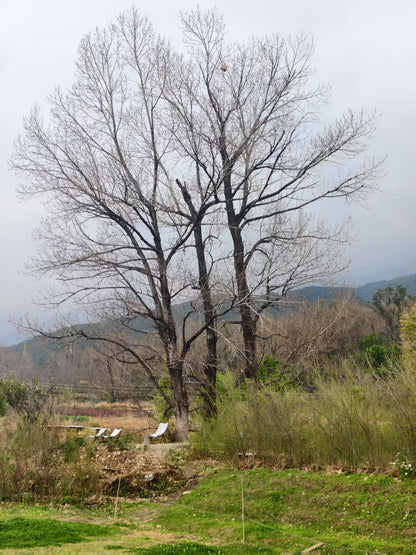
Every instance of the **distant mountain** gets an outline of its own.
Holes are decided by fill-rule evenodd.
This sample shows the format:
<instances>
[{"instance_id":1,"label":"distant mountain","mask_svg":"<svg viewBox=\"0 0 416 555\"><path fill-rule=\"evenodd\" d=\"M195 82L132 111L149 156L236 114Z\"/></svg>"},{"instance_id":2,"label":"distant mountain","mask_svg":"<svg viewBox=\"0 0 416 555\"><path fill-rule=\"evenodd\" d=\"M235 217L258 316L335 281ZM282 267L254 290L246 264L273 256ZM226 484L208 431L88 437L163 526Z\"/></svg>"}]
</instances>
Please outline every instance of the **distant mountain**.
<instances>
[{"instance_id":1,"label":"distant mountain","mask_svg":"<svg viewBox=\"0 0 416 555\"><path fill-rule=\"evenodd\" d=\"M369 283L361 286L355 289L355 294L357 298L362 302L366 302L370 301L373 295L377 290L388 287L392 287L395 288L399 285L406 287L408 293L412 295L416 295L416 274L410 274L412 275L401 276L394 278L390 280L386 280Z\"/></svg>"},{"instance_id":2,"label":"distant mountain","mask_svg":"<svg viewBox=\"0 0 416 555\"><path fill-rule=\"evenodd\" d=\"M351 287L333 287L313 285L301 288L291 295L308 301L325 300L331 301L349 294L356 298L359 302L364 303L371 301L373 295L377 290L388 287L396 288L399 285L406 287L408 293L412 295L416 295L416 274L401 276L388 280L384 280L368 283L355 288Z\"/></svg>"},{"instance_id":3,"label":"distant mountain","mask_svg":"<svg viewBox=\"0 0 416 555\"><path fill-rule=\"evenodd\" d=\"M391 279L368 283L357 288L347 287L334 287L315 285L306 286L293 292L288 296L288 300L301 300L312 301L324 300L329 302L349 295L362 303L367 303L378 289L400 285L405 286L409 294L416 295L416 273ZM65 358L65 348L61 343L43 338L35 337L21 342L10 347L2 347L3 352L7 351L15 356L16 361L25 359L31 361L35 368L41 369L53 366L56 360ZM144 333L152 331L153 325L149 320L139 317L130 325L132 329ZM294 309L290 302L270 308L270 314L277 318ZM190 303L186 302L174 306L174 314L178 320L191 310ZM76 347L79 357L85 349L92 346L92 341L86 340ZM225 319L229 320L239 318L235 310L226 315ZM82 327L87 331L91 332L94 326L90 324L83 324ZM196 314L191 316L194 321L201 316ZM114 322L112 326L121 325Z\"/></svg>"}]
</instances>

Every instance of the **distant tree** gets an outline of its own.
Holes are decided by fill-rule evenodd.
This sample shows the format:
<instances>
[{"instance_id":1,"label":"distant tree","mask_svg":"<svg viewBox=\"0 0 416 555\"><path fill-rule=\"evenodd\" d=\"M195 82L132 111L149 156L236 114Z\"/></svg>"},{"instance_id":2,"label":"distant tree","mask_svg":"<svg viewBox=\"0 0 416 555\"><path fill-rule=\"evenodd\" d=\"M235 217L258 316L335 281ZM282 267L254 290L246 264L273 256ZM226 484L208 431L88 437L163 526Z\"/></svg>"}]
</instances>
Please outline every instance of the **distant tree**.
<instances>
[{"instance_id":1,"label":"distant tree","mask_svg":"<svg viewBox=\"0 0 416 555\"><path fill-rule=\"evenodd\" d=\"M386 324L389 335L392 340L397 342L400 341L400 320L403 314L408 310L416 298L413 296L408 294L406 287L399 285L395 289L392 287L382 288L375 292L369 305L377 314L379 314Z\"/></svg>"},{"instance_id":2,"label":"distant tree","mask_svg":"<svg viewBox=\"0 0 416 555\"><path fill-rule=\"evenodd\" d=\"M381 319L370 309L349 298L340 298L333 302L304 302L298 303L279 319L270 319L267 326L268 336L264 341L260 342L260 346L263 351L279 359L283 369L287 368L296 367L300 375L306 375L316 369L321 370L328 361L337 362L356 353L361 339L369 334L374 334L382 325Z\"/></svg>"},{"instance_id":3,"label":"distant tree","mask_svg":"<svg viewBox=\"0 0 416 555\"><path fill-rule=\"evenodd\" d=\"M408 312L402 315L400 322L400 335L402 343L402 349L403 359L408 368L414 370L416 358L416 303L413 303Z\"/></svg>"},{"instance_id":4,"label":"distant tree","mask_svg":"<svg viewBox=\"0 0 416 555\"><path fill-rule=\"evenodd\" d=\"M28 422L32 423L38 421L45 423L51 417L56 399L56 391L50 387L46 389L40 387L36 381L29 383L22 382L11 378L4 380L0 380L0 395L7 403L11 407Z\"/></svg>"}]
</instances>

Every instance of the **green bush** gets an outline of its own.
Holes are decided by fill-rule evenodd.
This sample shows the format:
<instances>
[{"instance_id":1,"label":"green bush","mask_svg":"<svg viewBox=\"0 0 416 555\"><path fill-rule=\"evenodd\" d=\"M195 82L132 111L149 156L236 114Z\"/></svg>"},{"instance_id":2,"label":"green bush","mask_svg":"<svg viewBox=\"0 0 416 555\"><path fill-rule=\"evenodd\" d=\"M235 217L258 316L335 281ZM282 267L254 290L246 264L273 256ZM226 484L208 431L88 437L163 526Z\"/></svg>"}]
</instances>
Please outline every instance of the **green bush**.
<instances>
[{"instance_id":1,"label":"green bush","mask_svg":"<svg viewBox=\"0 0 416 555\"><path fill-rule=\"evenodd\" d=\"M282 391L291 388L300 386L299 374L291 368L287 368L283 369L279 360L269 355L265 355L260 362L258 370L258 378L261 384L270 386L271 389L278 391Z\"/></svg>"},{"instance_id":2,"label":"green bush","mask_svg":"<svg viewBox=\"0 0 416 555\"><path fill-rule=\"evenodd\" d=\"M360 341L359 343L361 354L358 361L364 367L374 370L377 375L382 376L387 375L389 370L397 367L400 361L401 351L400 346L398 343L388 340L379 333L365 335Z\"/></svg>"},{"instance_id":3,"label":"green bush","mask_svg":"<svg viewBox=\"0 0 416 555\"><path fill-rule=\"evenodd\" d=\"M386 468L391 458L392 449L389 447L391 442L391 429L381 418L383 411L378 402L378 392L375 382L367 378L355 379L351 378L343 382L332 380L328 382L317 381L315 393L308 396L308 404L312 410L313 434L311 440L316 462L321 465L337 465L349 471L355 471L361 466L368 466L373 469Z\"/></svg>"},{"instance_id":4,"label":"green bush","mask_svg":"<svg viewBox=\"0 0 416 555\"><path fill-rule=\"evenodd\" d=\"M42 389L36 381L29 383L22 382L11 378L7 380L0 380L0 397L4 398L5 402L27 421L33 423L41 420L45 422L50 418L56 396L55 392L51 388L46 390Z\"/></svg>"},{"instance_id":5,"label":"green bush","mask_svg":"<svg viewBox=\"0 0 416 555\"><path fill-rule=\"evenodd\" d=\"M0 416L4 416L6 413L7 406L7 402L6 398L4 394L1 390L1 387L0 389Z\"/></svg>"}]
</instances>

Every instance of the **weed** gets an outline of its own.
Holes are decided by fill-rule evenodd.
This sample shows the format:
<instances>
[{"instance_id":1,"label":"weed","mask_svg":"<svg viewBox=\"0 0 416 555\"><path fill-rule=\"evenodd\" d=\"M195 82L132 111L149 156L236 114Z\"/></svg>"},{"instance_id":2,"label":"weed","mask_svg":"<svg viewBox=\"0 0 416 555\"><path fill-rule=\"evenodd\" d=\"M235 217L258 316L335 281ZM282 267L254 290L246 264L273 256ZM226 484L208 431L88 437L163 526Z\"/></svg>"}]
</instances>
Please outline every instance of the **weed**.
<instances>
[{"instance_id":1,"label":"weed","mask_svg":"<svg viewBox=\"0 0 416 555\"><path fill-rule=\"evenodd\" d=\"M144 553L158 555L158 554L165 555L190 554L200 555L217 555L231 553L230 549L222 547L203 545L205 544L190 542L183 542L176 544L161 544L148 548L140 548L132 549L131 553L137 554ZM251 549L246 551L247 550L243 547L238 551L241 553L252 553ZM255 549L256 552L270 553L269 549L265 550L261 549ZM231 551L235 552L235 548Z\"/></svg>"},{"instance_id":2,"label":"weed","mask_svg":"<svg viewBox=\"0 0 416 555\"><path fill-rule=\"evenodd\" d=\"M405 448L402 452L397 453L396 458L391 464L397 471L400 478L405 479L413 478L415 475L415 466L413 462L410 458L409 454Z\"/></svg>"},{"instance_id":3,"label":"weed","mask_svg":"<svg viewBox=\"0 0 416 555\"><path fill-rule=\"evenodd\" d=\"M192 436L193 447L200 453L207 453L226 459L236 459L239 453L255 452L258 459L274 464L282 468L293 467L301 468L307 466L317 468L335 466L351 473L363 467L377 472L388 470L395 455L403 446L408 450L412 460L416 460L416 402L413 393L416 388L416 378L403 372L382 381L367 375L351 375L342 380L316 378L310 392L293 389L274 391L268 387L246 386L242 392L227 376L221 381L218 397L218 416L201 425L200 431Z\"/></svg>"},{"instance_id":4,"label":"weed","mask_svg":"<svg viewBox=\"0 0 416 555\"><path fill-rule=\"evenodd\" d=\"M8 501L40 502L64 499L67 502L83 503L90 496L100 491L99 482L99 470L93 459L96 445L81 436L69 435L62 444L58 430L46 428L38 423L31 423L23 418L15 429L0 440L0 499Z\"/></svg>"}]
</instances>

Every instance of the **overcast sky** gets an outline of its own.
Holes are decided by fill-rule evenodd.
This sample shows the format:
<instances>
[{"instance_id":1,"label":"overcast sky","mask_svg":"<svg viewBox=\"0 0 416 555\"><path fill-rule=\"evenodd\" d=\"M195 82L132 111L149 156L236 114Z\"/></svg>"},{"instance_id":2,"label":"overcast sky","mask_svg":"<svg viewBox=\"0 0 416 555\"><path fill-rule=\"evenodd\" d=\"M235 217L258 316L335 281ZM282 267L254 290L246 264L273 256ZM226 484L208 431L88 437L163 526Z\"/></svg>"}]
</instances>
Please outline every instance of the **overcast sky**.
<instances>
[{"instance_id":1,"label":"overcast sky","mask_svg":"<svg viewBox=\"0 0 416 555\"><path fill-rule=\"evenodd\" d=\"M416 47L416 2L412 0L314 0L295 0L290 2L275 0L224 0L220 3L207 0L197 2L203 8L217 6L223 15L233 39L278 32L283 35L295 35L303 31L312 34L316 45L314 59L318 79L332 86L332 103L329 113L335 116L350 108L379 112L377 132L371 144L371 153L378 157L386 155L385 175L379 185L383 192L371 199L366 208L349 205L328 210L327 217L332 220L352 214L356 241L349 251L352 263L347 279L356 284L416 272L415 222L416 198L414 179L416 172L416 107L416 74L415 69ZM56 85L68 86L72 84L77 47L83 34L114 21L118 14L134 3L142 13L149 15L157 30L177 42L181 40L178 28L178 13L195 7L196 3L186 0L159 0L155 2L119 0L0 0L0 19L1 128L0 137L0 200L2 211L0 222L0 250L2 258L0 277L0 341L10 342L10 328L7 324L7 315L11 312L18 314L35 311L29 301L40 285L36 280L22 274L25 261L34 249L31 233L39 221L44 210L38 204L25 205L17 201L14 190L17 182L8 165L14 139L21 130L22 119L34 104L41 104Z\"/></svg>"}]
</instances>

